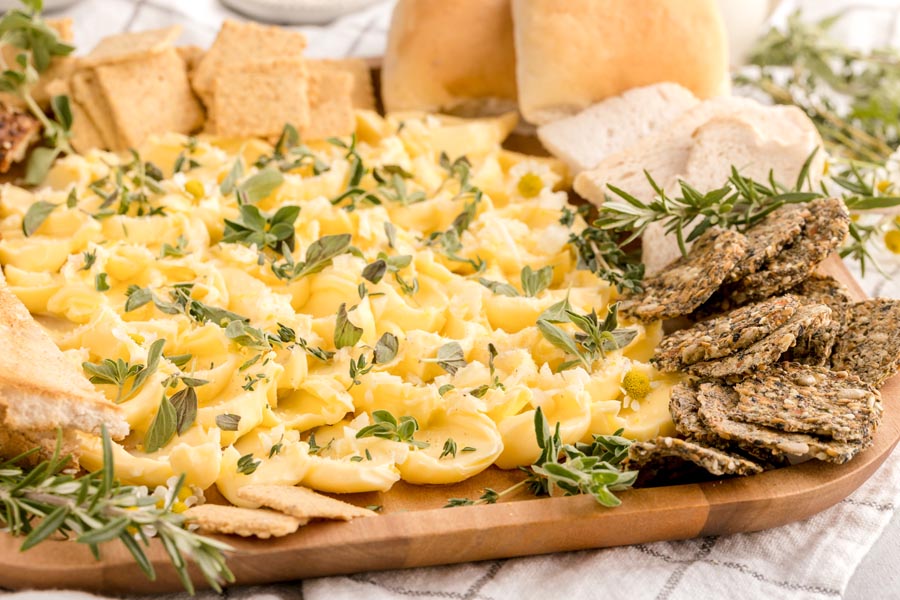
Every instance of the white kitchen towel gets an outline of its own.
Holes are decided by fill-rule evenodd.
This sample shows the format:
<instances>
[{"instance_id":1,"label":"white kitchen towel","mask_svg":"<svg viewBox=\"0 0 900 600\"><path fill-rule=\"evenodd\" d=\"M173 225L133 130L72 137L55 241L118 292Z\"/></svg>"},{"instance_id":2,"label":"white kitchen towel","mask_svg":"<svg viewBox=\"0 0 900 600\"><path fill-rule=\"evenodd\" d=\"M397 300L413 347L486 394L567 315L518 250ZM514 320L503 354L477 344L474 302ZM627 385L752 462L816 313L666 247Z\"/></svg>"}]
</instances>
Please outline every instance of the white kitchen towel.
<instances>
[{"instance_id":1,"label":"white kitchen towel","mask_svg":"<svg viewBox=\"0 0 900 600\"><path fill-rule=\"evenodd\" d=\"M900 503L900 453L896 452L874 476L850 497L808 520L762 532L569 553L441 567L324 578L268 586L240 587L227 590L231 599L282 600L301 598L312 600L430 598L460 600L481 600L568 598L616 598L674 600L704 598L757 599L817 599L840 598L862 559L876 542ZM85 0L66 11L76 19L76 44L87 50L101 37L120 31L145 29L179 23L184 25L183 43L210 44L223 18L239 18L214 0ZM310 39L310 56L378 56L383 52L392 3L388 1L325 26L300 28ZM897 1L871 0L852 17L856 26L845 30L848 37L859 35L864 42L881 43L897 39ZM861 281L871 295L900 297L900 267L895 258L885 254L881 260L894 279L888 279L871 270ZM3 600L46 599L77 600L95 598L78 592L19 592L3 596ZM837 0L808 0L799 3L814 14L827 14L848 4ZM182 600L186 593L152 597ZM216 595L202 592L197 597L210 600ZM791 8L783 7L778 18L784 18ZM879 5L895 8L886 13Z\"/></svg>"}]
</instances>

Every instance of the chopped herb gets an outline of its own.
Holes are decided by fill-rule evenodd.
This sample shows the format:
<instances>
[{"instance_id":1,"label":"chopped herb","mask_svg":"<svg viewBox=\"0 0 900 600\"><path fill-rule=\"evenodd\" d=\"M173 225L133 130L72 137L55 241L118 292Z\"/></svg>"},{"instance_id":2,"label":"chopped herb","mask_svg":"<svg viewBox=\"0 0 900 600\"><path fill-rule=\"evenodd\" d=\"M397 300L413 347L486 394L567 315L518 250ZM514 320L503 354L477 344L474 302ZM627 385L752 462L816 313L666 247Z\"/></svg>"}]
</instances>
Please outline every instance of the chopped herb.
<instances>
[{"instance_id":1,"label":"chopped herb","mask_svg":"<svg viewBox=\"0 0 900 600\"><path fill-rule=\"evenodd\" d=\"M178 424L178 416L175 408L168 398L163 394L158 410L144 438L144 452L151 454L166 446L176 433Z\"/></svg>"},{"instance_id":2,"label":"chopped herb","mask_svg":"<svg viewBox=\"0 0 900 600\"><path fill-rule=\"evenodd\" d=\"M478 450L474 447L468 446L461 448L460 452L466 452L464 453L470 452L474 452Z\"/></svg>"},{"instance_id":3,"label":"chopped herb","mask_svg":"<svg viewBox=\"0 0 900 600\"><path fill-rule=\"evenodd\" d=\"M335 257L346 252L350 249L350 243L352 238L350 234L338 234L334 235L327 235L315 241L307 248L304 262L295 262L291 254L283 250L282 253L285 259L283 263L272 263L272 272L280 279L290 282L298 280L306 276L317 273L331 265Z\"/></svg>"},{"instance_id":4,"label":"chopped herb","mask_svg":"<svg viewBox=\"0 0 900 600\"><path fill-rule=\"evenodd\" d=\"M25 236L29 237L35 233L46 220L58 205L45 201L39 201L32 204L28 209L23 219L22 226L22 230Z\"/></svg>"},{"instance_id":5,"label":"chopped herb","mask_svg":"<svg viewBox=\"0 0 900 600\"><path fill-rule=\"evenodd\" d=\"M381 337L376 344L373 355L373 364L385 364L393 360L396 356L399 346L399 339L393 334L387 331Z\"/></svg>"},{"instance_id":6,"label":"chopped herb","mask_svg":"<svg viewBox=\"0 0 900 600\"><path fill-rule=\"evenodd\" d=\"M355 325L349 321L346 308L346 304L342 303L339 308L336 319L334 334L334 344L336 349L355 346L362 336L363 329Z\"/></svg>"},{"instance_id":7,"label":"chopped herb","mask_svg":"<svg viewBox=\"0 0 900 600\"><path fill-rule=\"evenodd\" d=\"M239 427L239 423L241 419L240 415L225 413L216 416L215 421L218 428L224 431L237 431Z\"/></svg>"},{"instance_id":8,"label":"chopped herb","mask_svg":"<svg viewBox=\"0 0 900 600\"><path fill-rule=\"evenodd\" d=\"M274 456L280 453L283 447L283 440L284 436L282 435L278 443L272 445L269 451L268 456L270 459Z\"/></svg>"},{"instance_id":9,"label":"chopped herb","mask_svg":"<svg viewBox=\"0 0 900 600\"><path fill-rule=\"evenodd\" d=\"M135 395L157 369L165 342L165 338L153 342L148 352L148 360L146 365L138 364L130 364L122 359L105 359L99 363L84 362L82 366L92 383L112 385L117 386L117 394L113 402L118 403L126 401ZM126 394L125 386L130 379L132 384Z\"/></svg>"},{"instance_id":10,"label":"chopped herb","mask_svg":"<svg viewBox=\"0 0 900 600\"><path fill-rule=\"evenodd\" d=\"M295 233L294 224L300 212L300 207L290 205L280 207L273 215L266 215L256 206L245 204L240 206L240 220L226 219L222 243L238 243L248 246L255 246L261 250L270 250L277 253L284 253L289 257L294 248L295 240Z\"/></svg>"},{"instance_id":11,"label":"chopped herb","mask_svg":"<svg viewBox=\"0 0 900 600\"><path fill-rule=\"evenodd\" d=\"M591 371L593 361L600 357L605 357L605 353L626 347L638 333L636 329L620 329L617 325L617 304L609 306L607 317L600 323L595 310L588 314L580 314L570 309L565 310L568 321L574 324L580 331L573 336L558 326L540 317L536 324L545 339L558 348L569 354L576 356L576 360L562 363L557 369L563 370L580 362L587 371Z\"/></svg>"},{"instance_id":12,"label":"chopped herb","mask_svg":"<svg viewBox=\"0 0 900 600\"><path fill-rule=\"evenodd\" d=\"M525 266L522 270L520 275L522 288L525 295L531 297L536 296L549 287L553 277L553 266L547 266L543 267L537 271L533 271L530 266Z\"/></svg>"},{"instance_id":13,"label":"chopped herb","mask_svg":"<svg viewBox=\"0 0 900 600\"><path fill-rule=\"evenodd\" d=\"M428 443L414 440L414 435L419 428L417 420L411 416L402 416L398 421L390 412L383 410L377 410L372 413L373 424L362 428L356 433L356 438L373 437L404 443L419 449L428 447Z\"/></svg>"},{"instance_id":14,"label":"chopped herb","mask_svg":"<svg viewBox=\"0 0 900 600\"><path fill-rule=\"evenodd\" d=\"M235 188L236 195L241 205L254 204L266 198L283 184L284 177L280 171L269 169L263 169L247 179Z\"/></svg>"},{"instance_id":15,"label":"chopped herb","mask_svg":"<svg viewBox=\"0 0 900 600\"><path fill-rule=\"evenodd\" d=\"M451 375L453 375L461 368L465 367L467 363L465 359L464 351L458 342L453 341L443 345L438 350L436 358L423 358L419 360L422 362L435 362L443 369Z\"/></svg>"},{"instance_id":16,"label":"chopped herb","mask_svg":"<svg viewBox=\"0 0 900 600\"><path fill-rule=\"evenodd\" d=\"M254 458L253 454L249 453L240 457L237 462L237 472L246 475L252 475L257 469L262 461Z\"/></svg>"},{"instance_id":17,"label":"chopped herb","mask_svg":"<svg viewBox=\"0 0 900 600\"><path fill-rule=\"evenodd\" d=\"M457 444L453 438L447 438L443 446L443 450L439 457L440 460L446 456L451 456L452 458L456 458L457 452Z\"/></svg>"},{"instance_id":18,"label":"chopped herb","mask_svg":"<svg viewBox=\"0 0 900 600\"><path fill-rule=\"evenodd\" d=\"M83 252L83 265L80 270L90 270L95 263L97 258L96 250L91 251L87 251Z\"/></svg>"},{"instance_id":19,"label":"chopped herb","mask_svg":"<svg viewBox=\"0 0 900 600\"><path fill-rule=\"evenodd\" d=\"M188 386L176 393L169 399L176 412L176 430L179 435L183 435L194 423L196 419L198 407L198 399L194 387Z\"/></svg>"}]
</instances>

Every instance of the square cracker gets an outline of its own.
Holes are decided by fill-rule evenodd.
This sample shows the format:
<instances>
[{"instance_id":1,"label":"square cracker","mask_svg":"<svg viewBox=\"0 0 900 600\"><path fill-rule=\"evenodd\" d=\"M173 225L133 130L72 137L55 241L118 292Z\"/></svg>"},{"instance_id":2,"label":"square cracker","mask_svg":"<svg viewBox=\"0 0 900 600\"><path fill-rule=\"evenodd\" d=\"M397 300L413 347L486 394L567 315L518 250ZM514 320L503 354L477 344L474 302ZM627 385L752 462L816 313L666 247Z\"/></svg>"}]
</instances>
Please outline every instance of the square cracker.
<instances>
[{"instance_id":1,"label":"square cracker","mask_svg":"<svg viewBox=\"0 0 900 600\"><path fill-rule=\"evenodd\" d=\"M325 59L309 60L307 64L311 74L324 71L348 73L353 79L351 94L351 101L354 109L369 110L376 110L376 104L371 71L368 64L365 60L357 58L348 58L344 59Z\"/></svg>"},{"instance_id":2,"label":"square cracker","mask_svg":"<svg viewBox=\"0 0 900 600\"><path fill-rule=\"evenodd\" d=\"M349 520L359 517L376 516L374 512L318 493L308 488L295 486L273 485L250 485L242 488L238 491L238 496L245 500L263 505L302 520L317 519Z\"/></svg>"},{"instance_id":3,"label":"square cracker","mask_svg":"<svg viewBox=\"0 0 900 600\"><path fill-rule=\"evenodd\" d=\"M310 121L307 74L305 63L300 59L273 59L268 61L250 62L220 73L216 80L210 117L215 123L215 133L224 137L266 137L278 135L288 122L301 130L306 128Z\"/></svg>"},{"instance_id":4,"label":"square cracker","mask_svg":"<svg viewBox=\"0 0 900 600\"><path fill-rule=\"evenodd\" d=\"M92 51L81 59L83 66L94 66L132 60L163 52L172 46L181 33L182 29L181 25L174 25L166 28L119 34L105 37L94 47Z\"/></svg>"},{"instance_id":5,"label":"square cracker","mask_svg":"<svg viewBox=\"0 0 900 600\"><path fill-rule=\"evenodd\" d=\"M294 533L306 522L291 516L265 509L252 509L221 505L209 504L190 507L184 514L186 519L190 522L196 523L202 531L210 533L232 534L247 537L254 536L259 538L280 537Z\"/></svg>"},{"instance_id":6,"label":"square cracker","mask_svg":"<svg viewBox=\"0 0 900 600\"><path fill-rule=\"evenodd\" d=\"M73 118L70 141L74 149L80 154L85 154L90 150L96 148L104 148L105 146L102 136L86 110L72 95L69 82L62 79L57 79L47 84L46 89L50 95L66 95L70 97L70 106Z\"/></svg>"},{"instance_id":7,"label":"square cracker","mask_svg":"<svg viewBox=\"0 0 900 600\"><path fill-rule=\"evenodd\" d=\"M300 58L306 46L306 38L302 34L279 27L265 26L250 22L240 22L225 19L213 44L198 63L192 77L192 83L195 90L209 107L212 101L211 97L218 77L249 61L264 60L279 58Z\"/></svg>"},{"instance_id":8,"label":"square cracker","mask_svg":"<svg viewBox=\"0 0 900 600\"><path fill-rule=\"evenodd\" d=\"M74 100L86 111L103 142L103 147L112 150L121 150L118 132L110 111L110 105L98 86L94 70L82 70L73 74L70 80L70 86Z\"/></svg>"},{"instance_id":9,"label":"square cracker","mask_svg":"<svg viewBox=\"0 0 900 600\"><path fill-rule=\"evenodd\" d=\"M150 135L171 132L189 134L203 123L203 110L190 88L185 63L173 47L160 53L137 60L99 66L95 69L99 86L108 101L113 120L118 131L120 144L125 147L137 147Z\"/></svg>"},{"instance_id":10,"label":"square cracker","mask_svg":"<svg viewBox=\"0 0 900 600\"><path fill-rule=\"evenodd\" d=\"M351 98L353 82L352 76L345 72L322 70L312 70L308 80L308 91L310 111L309 125L301 130L303 140L319 140L334 136L350 136L355 130L356 124L355 113Z\"/></svg>"}]
</instances>

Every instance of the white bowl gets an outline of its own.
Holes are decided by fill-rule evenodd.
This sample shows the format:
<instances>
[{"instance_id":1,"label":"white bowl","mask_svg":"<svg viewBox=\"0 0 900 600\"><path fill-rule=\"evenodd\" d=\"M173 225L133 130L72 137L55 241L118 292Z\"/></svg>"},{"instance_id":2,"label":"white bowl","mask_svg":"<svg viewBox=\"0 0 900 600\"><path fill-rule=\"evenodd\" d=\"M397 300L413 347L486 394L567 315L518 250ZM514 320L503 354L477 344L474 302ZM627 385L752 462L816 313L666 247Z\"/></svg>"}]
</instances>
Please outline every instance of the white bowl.
<instances>
[{"instance_id":1,"label":"white bowl","mask_svg":"<svg viewBox=\"0 0 900 600\"><path fill-rule=\"evenodd\" d=\"M384 0L220 0L223 4L232 9L243 14L259 20L282 24L320 24L329 22L341 16L360 10Z\"/></svg>"}]
</instances>

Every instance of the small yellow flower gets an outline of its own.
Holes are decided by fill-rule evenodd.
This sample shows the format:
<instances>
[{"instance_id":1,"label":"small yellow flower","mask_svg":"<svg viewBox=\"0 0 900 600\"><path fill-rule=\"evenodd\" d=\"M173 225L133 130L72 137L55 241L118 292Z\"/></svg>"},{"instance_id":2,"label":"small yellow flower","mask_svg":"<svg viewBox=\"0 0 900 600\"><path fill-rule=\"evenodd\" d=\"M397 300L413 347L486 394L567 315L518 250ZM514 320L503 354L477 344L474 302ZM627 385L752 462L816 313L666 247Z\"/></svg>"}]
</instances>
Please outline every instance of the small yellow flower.
<instances>
[{"instance_id":1,"label":"small yellow flower","mask_svg":"<svg viewBox=\"0 0 900 600\"><path fill-rule=\"evenodd\" d=\"M634 400L643 400L650 393L651 389L649 377L645 373L632 369L624 377L622 381L622 387L626 394Z\"/></svg>"},{"instance_id":2,"label":"small yellow flower","mask_svg":"<svg viewBox=\"0 0 900 600\"><path fill-rule=\"evenodd\" d=\"M524 198L533 198L539 195L543 187L543 182L540 176L534 173L530 172L522 176L519 180L517 186L518 191Z\"/></svg>"},{"instance_id":3,"label":"small yellow flower","mask_svg":"<svg viewBox=\"0 0 900 600\"><path fill-rule=\"evenodd\" d=\"M892 253L896 254L900 254L900 230L893 229L887 232L884 236L884 241L886 246Z\"/></svg>"},{"instance_id":4,"label":"small yellow flower","mask_svg":"<svg viewBox=\"0 0 900 600\"><path fill-rule=\"evenodd\" d=\"M880 193L884 193L890 188L892 184L889 180L881 180L876 184L877 189Z\"/></svg>"},{"instance_id":5,"label":"small yellow flower","mask_svg":"<svg viewBox=\"0 0 900 600\"><path fill-rule=\"evenodd\" d=\"M861 216L857 213L851 213L850 217L852 222L858 222L860 217Z\"/></svg>"},{"instance_id":6,"label":"small yellow flower","mask_svg":"<svg viewBox=\"0 0 900 600\"><path fill-rule=\"evenodd\" d=\"M205 190L203 184L199 181L195 179L185 181L184 187L185 191L189 194L196 200L202 199L205 195Z\"/></svg>"},{"instance_id":7,"label":"small yellow flower","mask_svg":"<svg viewBox=\"0 0 900 600\"><path fill-rule=\"evenodd\" d=\"M830 171L830 162L826 159L823 164L823 175L828 175Z\"/></svg>"}]
</instances>

